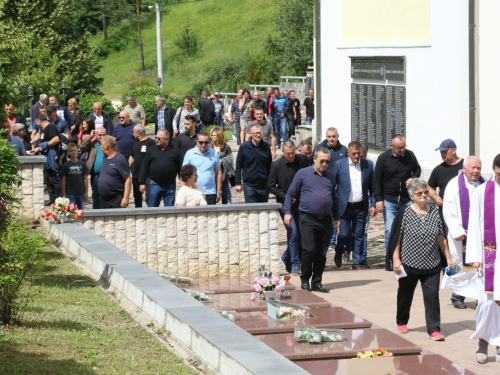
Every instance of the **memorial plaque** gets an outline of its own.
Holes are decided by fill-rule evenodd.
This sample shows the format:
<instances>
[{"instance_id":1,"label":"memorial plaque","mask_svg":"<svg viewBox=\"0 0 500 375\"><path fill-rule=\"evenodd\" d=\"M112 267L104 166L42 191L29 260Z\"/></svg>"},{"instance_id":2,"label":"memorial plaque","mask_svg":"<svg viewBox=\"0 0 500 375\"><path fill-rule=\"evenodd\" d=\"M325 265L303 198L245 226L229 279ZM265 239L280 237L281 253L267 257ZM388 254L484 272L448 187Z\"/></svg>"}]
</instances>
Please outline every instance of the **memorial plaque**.
<instances>
[{"instance_id":1,"label":"memorial plaque","mask_svg":"<svg viewBox=\"0 0 500 375\"><path fill-rule=\"evenodd\" d=\"M395 63L386 63L385 66L385 78L388 80L392 80L405 81L406 75L405 69L405 65L404 60L403 62Z\"/></svg>"},{"instance_id":2,"label":"memorial plaque","mask_svg":"<svg viewBox=\"0 0 500 375\"><path fill-rule=\"evenodd\" d=\"M364 78L384 80L385 78L385 63L379 63L364 62L360 63L351 63L351 78Z\"/></svg>"},{"instance_id":3,"label":"memorial plaque","mask_svg":"<svg viewBox=\"0 0 500 375\"><path fill-rule=\"evenodd\" d=\"M357 84L353 83L351 86L351 139L368 144L370 148L382 151L388 149L393 135L398 134L405 134L406 122L406 88L401 86L370 85L366 84Z\"/></svg>"}]
</instances>

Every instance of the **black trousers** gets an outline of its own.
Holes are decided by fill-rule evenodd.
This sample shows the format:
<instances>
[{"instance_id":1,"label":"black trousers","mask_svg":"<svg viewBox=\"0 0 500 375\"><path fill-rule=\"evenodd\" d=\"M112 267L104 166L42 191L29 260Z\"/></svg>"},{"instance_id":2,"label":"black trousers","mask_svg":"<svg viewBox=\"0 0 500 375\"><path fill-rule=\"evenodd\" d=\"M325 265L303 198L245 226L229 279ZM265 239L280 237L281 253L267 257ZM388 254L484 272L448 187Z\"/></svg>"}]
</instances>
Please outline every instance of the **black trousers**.
<instances>
[{"instance_id":1,"label":"black trousers","mask_svg":"<svg viewBox=\"0 0 500 375\"><path fill-rule=\"evenodd\" d=\"M121 202L123 198L123 194L119 194L121 195L116 195L112 197L106 197L100 196L100 208L102 209L117 208L121 208Z\"/></svg>"},{"instance_id":2,"label":"black trousers","mask_svg":"<svg viewBox=\"0 0 500 375\"><path fill-rule=\"evenodd\" d=\"M302 238L301 274L301 279L302 283L308 283L312 275L311 286L315 286L321 284L322 276L326 263L326 257L332 233L331 222L331 216L327 215L322 218L317 218L301 211L300 216L300 227Z\"/></svg>"},{"instance_id":3,"label":"black trousers","mask_svg":"<svg viewBox=\"0 0 500 375\"><path fill-rule=\"evenodd\" d=\"M399 286L397 296L397 315L396 320L398 325L407 325L410 317L410 311L413 299L415 289L417 285L418 281L420 281L423 294L427 330L429 334L440 330L440 315L439 292L440 272L430 275L409 275L399 279Z\"/></svg>"},{"instance_id":4,"label":"black trousers","mask_svg":"<svg viewBox=\"0 0 500 375\"><path fill-rule=\"evenodd\" d=\"M61 185L59 177L57 172L51 169L45 169L44 167L43 171L44 175L44 179L47 185L47 189L49 197L50 204L54 204L56 199L62 196Z\"/></svg>"},{"instance_id":5,"label":"black trousers","mask_svg":"<svg viewBox=\"0 0 500 375\"><path fill-rule=\"evenodd\" d=\"M133 193L135 208L139 208L142 207L142 194L139 189L140 185L138 179L139 178L132 178L133 192Z\"/></svg>"}]
</instances>

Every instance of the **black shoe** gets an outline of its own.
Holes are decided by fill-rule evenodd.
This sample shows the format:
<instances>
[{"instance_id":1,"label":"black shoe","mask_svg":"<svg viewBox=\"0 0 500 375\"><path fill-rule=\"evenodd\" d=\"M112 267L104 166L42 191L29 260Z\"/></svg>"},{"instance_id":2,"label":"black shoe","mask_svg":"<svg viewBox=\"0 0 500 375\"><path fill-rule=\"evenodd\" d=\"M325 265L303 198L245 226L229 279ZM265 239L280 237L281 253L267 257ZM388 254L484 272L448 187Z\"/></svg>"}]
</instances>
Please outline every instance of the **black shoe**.
<instances>
[{"instance_id":1,"label":"black shoe","mask_svg":"<svg viewBox=\"0 0 500 375\"><path fill-rule=\"evenodd\" d=\"M301 285L301 289L304 290L311 291L309 283L302 283Z\"/></svg>"},{"instance_id":2,"label":"black shoe","mask_svg":"<svg viewBox=\"0 0 500 375\"><path fill-rule=\"evenodd\" d=\"M365 260L361 262L361 267L364 268L371 268L371 267L367 262L366 260Z\"/></svg>"},{"instance_id":3,"label":"black shoe","mask_svg":"<svg viewBox=\"0 0 500 375\"><path fill-rule=\"evenodd\" d=\"M328 293L331 291L327 288L325 288L322 284L318 284L312 287L312 291L314 291L324 293Z\"/></svg>"},{"instance_id":4,"label":"black shoe","mask_svg":"<svg viewBox=\"0 0 500 375\"><path fill-rule=\"evenodd\" d=\"M342 265L342 255L340 251L336 252L335 251L334 261L336 265L336 266L340 268Z\"/></svg>"},{"instance_id":5,"label":"black shoe","mask_svg":"<svg viewBox=\"0 0 500 375\"><path fill-rule=\"evenodd\" d=\"M467 309L467 307L463 301L458 301L454 300L456 301L452 301L452 304L455 308L460 309Z\"/></svg>"}]
</instances>

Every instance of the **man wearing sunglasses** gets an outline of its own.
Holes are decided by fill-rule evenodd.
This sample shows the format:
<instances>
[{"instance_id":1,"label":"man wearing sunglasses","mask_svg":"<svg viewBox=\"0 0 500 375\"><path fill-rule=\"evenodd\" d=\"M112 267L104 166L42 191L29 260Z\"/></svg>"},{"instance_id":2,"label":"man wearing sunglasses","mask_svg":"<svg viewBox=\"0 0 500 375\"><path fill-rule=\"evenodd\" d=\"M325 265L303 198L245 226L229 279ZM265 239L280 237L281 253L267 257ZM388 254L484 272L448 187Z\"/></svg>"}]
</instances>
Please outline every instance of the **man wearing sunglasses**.
<instances>
[{"instance_id":1,"label":"man wearing sunglasses","mask_svg":"<svg viewBox=\"0 0 500 375\"><path fill-rule=\"evenodd\" d=\"M328 168L331 156L328 149L322 147L315 150L314 162L312 166L298 170L287 192L283 208L285 214L284 219L285 225L290 226L293 220L292 211L293 204L299 204L300 220L300 229L302 237L301 280L301 286L303 290L328 293L329 289L322 285L322 276L326 263L326 257L332 232L331 217L334 217L334 230L338 229L340 221L334 174ZM301 197L298 203L297 197Z\"/></svg>"},{"instance_id":2,"label":"man wearing sunglasses","mask_svg":"<svg viewBox=\"0 0 500 375\"><path fill-rule=\"evenodd\" d=\"M208 205L214 205L220 201L222 192L222 176L221 167L218 155L213 148L209 147L209 135L203 132L200 132L197 137L197 147L190 150L184 155L183 165L191 164L196 167L198 176L197 184L200 186L205 194L206 200Z\"/></svg>"},{"instance_id":3,"label":"man wearing sunglasses","mask_svg":"<svg viewBox=\"0 0 500 375\"><path fill-rule=\"evenodd\" d=\"M132 147L136 141L134 135L133 128L138 124L134 122L130 119L130 115L127 111L123 111L119 113L119 124L115 127L113 131L113 135L116 139L119 154L120 152L128 161L131 151Z\"/></svg>"},{"instance_id":4,"label":"man wearing sunglasses","mask_svg":"<svg viewBox=\"0 0 500 375\"><path fill-rule=\"evenodd\" d=\"M421 176L421 168L416 157L412 151L406 149L406 140L404 136L400 134L395 134L391 140L390 149L384 152L378 157L375 169L373 184L373 188L375 197L377 212L383 213L385 225L386 268L387 271L392 271L392 260L387 251L391 227L395 217L400 208L408 206L412 204L406 187L416 178Z\"/></svg>"},{"instance_id":5,"label":"man wearing sunglasses","mask_svg":"<svg viewBox=\"0 0 500 375\"><path fill-rule=\"evenodd\" d=\"M149 147L146 152L139 175L140 193L146 192L146 182L149 178L149 189L147 203L148 207L159 207L160 203L163 198L164 207L173 206L175 205L176 177L179 175L182 163L182 156L180 150L172 145L170 141L170 134L167 130L163 129L158 131L155 138L156 146Z\"/></svg>"}]
</instances>

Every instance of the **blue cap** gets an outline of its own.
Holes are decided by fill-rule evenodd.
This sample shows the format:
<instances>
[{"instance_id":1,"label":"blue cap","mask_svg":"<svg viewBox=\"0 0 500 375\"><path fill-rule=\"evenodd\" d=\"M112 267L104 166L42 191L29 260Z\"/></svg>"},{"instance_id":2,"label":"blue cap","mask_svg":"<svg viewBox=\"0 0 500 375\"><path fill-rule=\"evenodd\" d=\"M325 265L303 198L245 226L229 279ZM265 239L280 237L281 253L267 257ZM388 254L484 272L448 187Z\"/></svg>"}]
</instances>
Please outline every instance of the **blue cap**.
<instances>
[{"instance_id":1,"label":"blue cap","mask_svg":"<svg viewBox=\"0 0 500 375\"><path fill-rule=\"evenodd\" d=\"M449 149L450 148L457 148L456 144L455 143L452 139L447 139L443 141L442 141L440 145L436 150L443 151L445 151Z\"/></svg>"}]
</instances>

